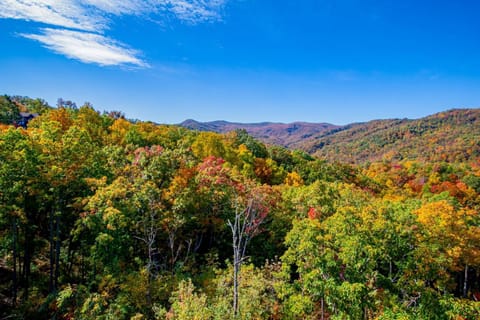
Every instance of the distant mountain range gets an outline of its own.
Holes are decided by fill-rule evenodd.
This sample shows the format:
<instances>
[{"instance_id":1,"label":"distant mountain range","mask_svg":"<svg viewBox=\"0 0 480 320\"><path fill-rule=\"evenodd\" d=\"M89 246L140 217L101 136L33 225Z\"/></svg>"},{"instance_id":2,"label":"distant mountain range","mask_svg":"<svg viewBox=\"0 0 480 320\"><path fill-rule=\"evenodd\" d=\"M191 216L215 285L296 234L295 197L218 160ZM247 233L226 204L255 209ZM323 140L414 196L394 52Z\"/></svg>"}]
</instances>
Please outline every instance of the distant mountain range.
<instances>
[{"instance_id":1,"label":"distant mountain range","mask_svg":"<svg viewBox=\"0 0 480 320\"><path fill-rule=\"evenodd\" d=\"M193 120L187 120L179 125L196 130L224 133L238 129L244 129L251 135L267 144L276 144L292 149L299 149L328 160L355 163L362 163L387 159L394 160L408 159L430 161L477 161L480 157L480 109L454 109L418 119L399 119L375 120L363 123L357 123L341 126L325 123L296 122L287 124L267 122L246 124L223 121L201 122Z\"/></svg>"},{"instance_id":2,"label":"distant mountain range","mask_svg":"<svg viewBox=\"0 0 480 320\"><path fill-rule=\"evenodd\" d=\"M221 133L225 133L239 129L245 129L249 134L265 143L280 145L289 148L301 141L304 141L310 138L322 135L342 127L326 123L318 123L296 122L287 124L281 123L266 122L258 123L235 123L224 121L200 122L189 119L179 125L190 129L202 131L211 131Z\"/></svg>"}]
</instances>

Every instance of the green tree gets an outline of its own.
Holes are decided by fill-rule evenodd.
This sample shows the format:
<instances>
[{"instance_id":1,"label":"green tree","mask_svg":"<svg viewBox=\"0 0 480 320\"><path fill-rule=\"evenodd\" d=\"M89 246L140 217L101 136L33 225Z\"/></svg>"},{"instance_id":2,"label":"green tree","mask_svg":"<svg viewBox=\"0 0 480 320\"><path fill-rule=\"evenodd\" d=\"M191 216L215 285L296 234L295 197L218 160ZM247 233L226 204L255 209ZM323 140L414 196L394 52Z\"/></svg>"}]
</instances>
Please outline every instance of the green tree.
<instances>
[{"instance_id":1,"label":"green tree","mask_svg":"<svg viewBox=\"0 0 480 320\"><path fill-rule=\"evenodd\" d=\"M28 299L30 283L31 263L34 252L34 231L39 225L37 212L32 206L33 196L37 191L35 190L38 174L36 170L39 162L39 154L32 144L27 134L22 131L11 128L0 135L0 221L11 227L10 239L4 239L11 244L12 259L11 264L13 268L12 277L12 298L15 305L20 282L24 289L24 299ZM21 240L23 240L23 246L20 250ZM23 256L22 261L19 259Z\"/></svg>"},{"instance_id":2,"label":"green tree","mask_svg":"<svg viewBox=\"0 0 480 320\"><path fill-rule=\"evenodd\" d=\"M19 119L20 115L20 111L17 105L12 101L11 100L9 96L3 95L5 96L0 96L0 123L7 124L12 124Z\"/></svg>"}]
</instances>

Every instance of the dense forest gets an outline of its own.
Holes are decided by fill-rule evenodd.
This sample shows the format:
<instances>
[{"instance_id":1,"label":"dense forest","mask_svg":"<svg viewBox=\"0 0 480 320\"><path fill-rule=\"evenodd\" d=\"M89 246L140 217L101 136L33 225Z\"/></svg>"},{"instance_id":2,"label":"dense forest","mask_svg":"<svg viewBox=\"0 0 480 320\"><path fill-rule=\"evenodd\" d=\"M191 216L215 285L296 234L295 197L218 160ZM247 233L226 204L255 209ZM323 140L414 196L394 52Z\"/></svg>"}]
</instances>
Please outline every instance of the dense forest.
<instances>
[{"instance_id":1,"label":"dense forest","mask_svg":"<svg viewBox=\"0 0 480 320\"><path fill-rule=\"evenodd\" d=\"M0 195L0 319L418 319L480 319L480 161L477 153L479 126L460 128L473 149L460 150L470 156L432 157L428 159L387 156L360 164L351 164L339 148L337 161L262 143L242 129L223 134L196 131L176 126L129 120L119 111L98 113L89 102L78 108L74 102L61 100L55 109L39 98L1 96L0 102ZM420 154L425 143L455 151L456 144L439 144L450 136L446 132L420 144L409 143L407 147ZM24 127L18 123L24 113L36 114ZM405 134L414 135L413 126L405 126Z\"/></svg>"},{"instance_id":2,"label":"dense forest","mask_svg":"<svg viewBox=\"0 0 480 320\"><path fill-rule=\"evenodd\" d=\"M244 129L255 138L267 144L280 145L292 150L301 150L331 162L339 162L363 165L367 162L411 160L427 162L435 161L462 162L474 160L480 156L480 109L453 109L419 119L398 119L376 120L363 123L357 123L341 126L324 123L314 123L296 122L287 124L266 122L253 124L232 123L224 121L202 122L191 120L184 121L179 125L192 129L222 133L227 133L236 129Z\"/></svg>"},{"instance_id":3,"label":"dense forest","mask_svg":"<svg viewBox=\"0 0 480 320\"><path fill-rule=\"evenodd\" d=\"M416 120L404 119L381 120L349 125L305 142L301 142L294 146L303 148L308 152L312 153L319 157L327 159L358 164L362 163L386 160L417 160L425 162L440 161L457 162L474 161L480 157L480 109L453 109Z\"/></svg>"},{"instance_id":4,"label":"dense forest","mask_svg":"<svg viewBox=\"0 0 480 320\"><path fill-rule=\"evenodd\" d=\"M346 128L346 127L334 125L326 123L312 123L304 122L282 123L267 122L255 123L238 123L223 121L200 122L190 119L179 124L180 126L191 129L201 131L208 131L220 133L226 133L240 129L244 129L250 135L266 144L272 144L282 146L291 149L303 149L311 144L311 140L315 140L323 136L332 134Z\"/></svg>"}]
</instances>

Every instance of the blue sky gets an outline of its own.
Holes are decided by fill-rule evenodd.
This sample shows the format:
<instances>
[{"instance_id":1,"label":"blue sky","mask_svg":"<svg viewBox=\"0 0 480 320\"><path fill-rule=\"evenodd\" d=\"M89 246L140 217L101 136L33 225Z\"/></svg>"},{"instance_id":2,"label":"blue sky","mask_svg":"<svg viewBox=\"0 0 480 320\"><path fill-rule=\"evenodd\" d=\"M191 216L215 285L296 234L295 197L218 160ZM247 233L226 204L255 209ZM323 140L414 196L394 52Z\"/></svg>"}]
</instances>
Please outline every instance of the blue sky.
<instances>
[{"instance_id":1,"label":"blue sky","mask_svg":"<svg viewBox=\"0 0 480 320\"><path fill-rule=\"evenodd\" d=\"M58 98L75 101L79 105L88 100L99 110L122 110L128 117L165 123L177 123L189 118L205 121L222 119L243 122L275 121L280 122L304 121L340 124L383 118L416 118L452 108L480 107L480 18L480 2L475 0L442 1L377 0L174 0L0 0L0 93L44 98L54 106Z\"/></svg>"}]
</instances>

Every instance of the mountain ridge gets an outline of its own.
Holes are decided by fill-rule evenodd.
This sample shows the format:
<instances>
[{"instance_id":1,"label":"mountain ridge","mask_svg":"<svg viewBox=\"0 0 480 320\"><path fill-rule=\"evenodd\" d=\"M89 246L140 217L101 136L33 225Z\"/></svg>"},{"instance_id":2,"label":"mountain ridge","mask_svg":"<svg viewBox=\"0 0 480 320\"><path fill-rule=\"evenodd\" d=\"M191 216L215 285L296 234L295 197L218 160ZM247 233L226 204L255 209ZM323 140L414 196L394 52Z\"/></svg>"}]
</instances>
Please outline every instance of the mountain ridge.
<instances>
[{"instance_id":1,"label":"mountain ridge","mask_svg":"<svg viewBox=\"0 0 480 320\"><path fill-rule=\"evenodd\" d=\"M342 127L327 123L314 123L298 121L290 123L267 122L253 123L246 123L230 122L223 120L219 120L206 122L202 122L191 119L187 119L178 125L189 129L203 131L211 131L219 133L225 133L239 129L245 129L249 134L265 143L280 145L288 148L294 143L311 136Z\"/></svg>"},{"instance_id":2,"label":"mountain ridge","mask_svg":"<svg viewBox=\"0 0 480 320\"><path fill-rule=\"evenodd\" d=\"M467 161L478 158L480 154L480 108L470 108L466 109L452 109L416 119L378 119L365 122L358 122L345 125L337 125L326 123L313 123L300 121L289 123L264 122L258 123L239 123L222 120L206 122L201 122L190 119L183 122L179 125L190 129L223 133L240 129L244 129L255 138L267 144L281 145L290 149L298 149L327 160L352 163L362 163L385 160L415 159L429 161Z\"/></svg>"}]
</instances>

